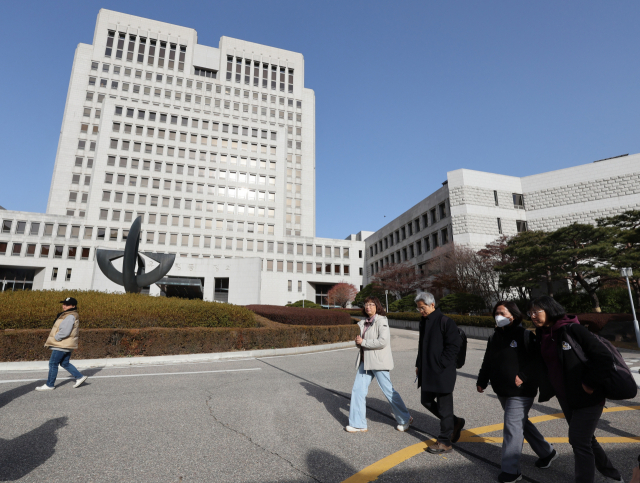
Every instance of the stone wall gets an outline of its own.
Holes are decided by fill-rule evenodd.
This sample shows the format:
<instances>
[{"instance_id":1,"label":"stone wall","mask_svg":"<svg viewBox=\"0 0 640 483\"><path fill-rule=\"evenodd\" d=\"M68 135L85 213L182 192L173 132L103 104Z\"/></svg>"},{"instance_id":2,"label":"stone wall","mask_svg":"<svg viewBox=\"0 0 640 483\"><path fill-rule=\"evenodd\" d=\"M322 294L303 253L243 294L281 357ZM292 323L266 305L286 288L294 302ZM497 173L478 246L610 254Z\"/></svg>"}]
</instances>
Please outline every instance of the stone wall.
<instances>
[{"instance_id":1,"label":"stone wall","mask_svg":"<svg viewBox=\"0 0 640 483\"><path fill-rule=\"evenodd\" d=\"M553 231L557 229L574 223L591 224L595 225L598 218L607 217L617 215L629 210L636 210L639 206L630 204L612 208L586 211L566 214L555 216L548 216L536 219L528 216L528 230L534 230Z\"/></svg>"},{"instance_id":2,"label":"stone wall","mask_svg":"<svg viewBox=\"0 0 640 483\"><path fill-rule=\"evenodd\" d=\"M640 173L625 175L615 176L561 186L548 189L525 193L525 206L528 211L537 210L611 198L621 196L636 194L640 194Z\"/></svg>"}]
</instances>

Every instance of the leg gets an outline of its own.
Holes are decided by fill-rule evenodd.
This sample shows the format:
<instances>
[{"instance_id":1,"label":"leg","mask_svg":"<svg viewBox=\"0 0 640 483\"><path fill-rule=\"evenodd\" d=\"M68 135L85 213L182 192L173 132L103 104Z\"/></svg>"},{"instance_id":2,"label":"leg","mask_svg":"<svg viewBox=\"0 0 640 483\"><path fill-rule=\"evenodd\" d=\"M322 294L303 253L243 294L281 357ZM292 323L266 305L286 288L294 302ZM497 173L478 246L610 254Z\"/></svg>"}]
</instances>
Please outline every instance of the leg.
<instances>
[{"instance_id":1,"label":"leg","mask_svg":"<svg viewBox=\"0 0 640 483\"><path fill-rule=\"evenodd\" d=\"M370 371L364 371L363 364L361 363L358 369L352 390L351 396L349 420L349 425L355 428L366 429L367 427L366 416L366 396L368 392L368 388L373 376Z\"/></svg>"},{"instance_id":2,"label":"leg","mask_svg":"<svg viewBox=\"0 0 640 483\"><path fill-rule=\"evenodd\" d=\"M538 457L545 458L553 452L554 448L551 444L546 441L534 424L529 421L528 416L529 411L533 403L535 398L521 398L528 400L526 403L525 419L523 431L524 437Z\"/></svg>"},{"instance_id":3,"label":"leg","mask_svg":"<svg viewBox=\"0 0 640 483\"><path fill-rule=\"evenodd\" d=\"M51 350L51 355L49 363L49 370L48 379L46 384L50 387L55 387L55 381L57 377L58 370L58 366L60 362L64 356L65 352L55 350Z\"/></svg>"},{"instance_id":4,"label":"leg","mask_svg":"<svg viewBox=\"0 0 640 483\"><path fill-rule=\"evenodd\" d=\"M594 481L596 465L601 473L611 477L620 477L619 473L614 467L598 443L594 436L595 430L603 409L600 405L584 408L571 410L571 419L569 423L569 442L572 446L575 459L575 481L582 483L591 483Z\"/></svg>"},{"instance_id":5,"label":"leg","mask_svg":"<svg viewBox=\"0 0 640 483\"><path fill-rule=\"evenodd\" d=\"M427 409L436 417L440 420L441 431L437 441L447 446L451 446L451 436L453 432L456 418L453 413L453 397L452 393L446 394L442 394L426 392L422 392L421 397L421 404Z\"/></svg>"},{"instance_id":6,"label":"leg","mask_svg":"<svg viewBox=\"0 0 640 483\"><path fill-rule=\"evenodd\" d=\"M64 355L59 365L69 372L75 379L79 379L84 376L70 363L71 352L67 353L63 353Z\"/></svg>"},{"instance_id":7,"label":"leg","mask_svg":"<svg viewBox=\"0 0 640 483\"><path fill-rule=\"evenodd\" d=\"M521 474L520 463L524 439L524 428L527 421L528 412L533 402L533 398L515 397L499 397L499 400L504 410L504 422L501 469L504 473L515 474Z\"/></svg>"},{"instance_id":8,"label":"leg","mask_svg":"<svg viewBox=\"0 0 640 483\"><path fill-rule=\"evenodd\" d=\"M390 376L389 371L372 371L376 378L378 384L391 405L396 420L400 425L405 424L410 420L410 415L399 393L394 389L390 380Z\"/></svg>"}]
</instances>

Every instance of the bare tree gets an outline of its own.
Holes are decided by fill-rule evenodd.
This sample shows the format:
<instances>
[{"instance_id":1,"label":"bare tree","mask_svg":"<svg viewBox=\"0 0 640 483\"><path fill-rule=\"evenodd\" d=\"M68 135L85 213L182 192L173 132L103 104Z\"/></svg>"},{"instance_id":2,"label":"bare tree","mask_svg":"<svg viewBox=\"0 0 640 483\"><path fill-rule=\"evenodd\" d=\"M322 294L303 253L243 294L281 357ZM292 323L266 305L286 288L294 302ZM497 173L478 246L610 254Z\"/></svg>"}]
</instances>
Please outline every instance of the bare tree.
<instances>
[{"instance_id":1,"label":"bare tree","mask_svg":"<svg viewBox=\"0 0 640 483\"><path fill-rule=\"evenodd\" d=\"M353 285L345 282L340 282L332 287L327 293L327 300L329 305L338 305L344 308L348 305L348 303L354 300L358 292L357 288Z\"/></svg>"},{"instance_id":2,"label":"bare tree","mask_svg":"<svg viewBox=\"0 0 640 483\"><path fill-rule=\"evenodd\" d=\"M387 290L398 300L412 292L424 287L428 284L428 277L424 274L417 270L415 266L405 262L405 263L392 264L382 268L373 278L374 283L379 286L383 290Z\"/></svg>"}]
</instances>

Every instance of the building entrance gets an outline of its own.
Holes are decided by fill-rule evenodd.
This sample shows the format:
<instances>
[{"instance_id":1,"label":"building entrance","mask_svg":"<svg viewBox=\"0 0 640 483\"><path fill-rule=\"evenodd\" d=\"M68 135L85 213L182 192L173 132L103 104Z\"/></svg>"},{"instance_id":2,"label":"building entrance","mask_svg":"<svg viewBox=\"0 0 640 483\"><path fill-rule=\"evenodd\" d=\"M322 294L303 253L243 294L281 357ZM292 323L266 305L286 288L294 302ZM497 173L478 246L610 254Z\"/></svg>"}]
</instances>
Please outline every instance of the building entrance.
<instances>
[{"instance_id":1,"label":"building entrance","mask_svg":"<svg viewBox=\"0 0 640 483\"><path fill-rule=\"evenodd\" d=\"M0 267L0 292L22 290L32 290L33 282L35 274L35 269L21 269L10 267Z\"/></svg>"}]
</instances>

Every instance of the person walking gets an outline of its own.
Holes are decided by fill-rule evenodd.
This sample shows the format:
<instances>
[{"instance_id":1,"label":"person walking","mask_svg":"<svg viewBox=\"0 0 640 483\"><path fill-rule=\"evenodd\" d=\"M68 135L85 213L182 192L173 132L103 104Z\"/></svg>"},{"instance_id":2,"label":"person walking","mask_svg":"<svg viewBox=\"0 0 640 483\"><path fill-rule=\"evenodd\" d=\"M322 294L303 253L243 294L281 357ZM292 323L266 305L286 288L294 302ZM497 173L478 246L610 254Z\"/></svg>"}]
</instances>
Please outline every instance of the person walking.
<instances>
[{"instance_id":1,"label":"person walking","mask_svg":"<svg viewBox=\"0 0 640 483\"><path fill-rule=\"evenodd\" d=\"M517 305L511 301L498 301L492 310L496 323L495 331L488 341L483 361L477 378L477 391L482 394L490 383L504 411L504 422L501 470L498 481L502 483L511 483L522 479L520 466L523 444L525 438L539 458L534 465L539 468L548 468L558 456L556 450L543 437L533 423L529 422L528 415L538 391L537 361L534 334L521 325L523 317Z\"/></svg>"},{"instance_id":2,"label":"person walking","mask_svg":"<svg viewBox=\"0 0 640 483\"><path fill-rule=\"evenodd\" d=\"M613 465L600 445L594 435L599 420L602 414L605 400L601 382L607 375L608 368L614 363L613 357L605 346L596 339L586 328L581 325L575 315L567 315L563 307L550 296L542 296L532 300L528 314L536 328L537 338L540 342L539 348L543 366L540 383L540 402L545 402L556 396L569 426L568 437L574 453L575 483L593 483L596 469L604 476L615 481L623 481L619 472ZM584 364L576 352L581 350L588 361Z\"/></svg>"},{"instance_id":3,"label":"person walking","mask_svg":"<svg viewBox=\"0 0 640 483\"><path fill-rule=\"evenodd\" d=\"M58 371L58 366L62 367L70 373L76 380L73 387L77 388L83 384L89 377L80 373L69 361L73 350L78 349L79 327L79 317L77 307L77 299L69 297L61 302L63 311L57 315L52 329L45 343L45 347L51 348L51 355L49 363L49 372L47 382L42 386L36 387L36 391L46 391L55 389L55 382Z\"/></svg>"},{"instance_id":4,"label":"person walking","mask_svg":"<svg viewBox=\"0 0 640 483\"><path fill-rule=\"evenodd\" d=\"M393 414L398 424L396 429L403 432L408 430L413 420L408 411L399 393L393 388L389 373L394 367L390 342L390 331L386 313L377 297L367 297L364 302L363 313L367 318L357 323L360 328L360 335L355 338L356 344L359 348L355 366L357 371L351 395L349 418L349 425L344 429L351 433L367 431L366 410L366 398L371 381L375 377L380 387L391 406Z\"/></svg>"},{"instance_id":5,"label":"person walking","mask_svg":"<svg viewBox=\"0 0 640 483\"><path fill-rule=\"evenodd\" d=\"M440 432L435 445L430 445L427 449L428 453L437 454L448 453L452 451L452 443L457 442L465 424L465 420L454 415L453 402L453 392L456 380L456 364L458 353L462 344L462 339L454 321L435 308L435 299L433 295L427 292L420 292L415 299L418 310L422 316L419 327L419 345L416 363L416 371L418 386L421 390L421 404L440 420Z\"/></svg>"}]
</instances>

